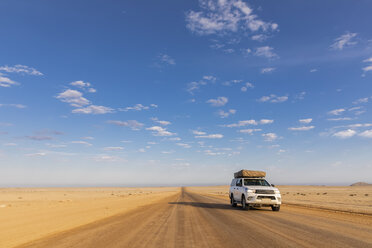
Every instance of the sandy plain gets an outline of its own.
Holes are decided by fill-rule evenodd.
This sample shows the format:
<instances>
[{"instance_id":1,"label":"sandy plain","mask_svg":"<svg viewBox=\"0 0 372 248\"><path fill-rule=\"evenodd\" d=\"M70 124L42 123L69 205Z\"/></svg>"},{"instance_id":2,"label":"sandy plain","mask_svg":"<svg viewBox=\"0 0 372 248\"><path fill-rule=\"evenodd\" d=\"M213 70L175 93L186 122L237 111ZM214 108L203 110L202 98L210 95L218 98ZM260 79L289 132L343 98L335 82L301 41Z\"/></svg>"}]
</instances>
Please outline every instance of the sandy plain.
<instances>
[{"instance_id":1,"label":"sandy plain","mask_svg":"<svg viewBox=\"0 0 372 248\"><path fill-rule=\"evenodd\" d=\"M179 192L179 188L162 187L156 188L148 188L143 188L0 188L0 247L13 247L30 241L89 223L121 213L123 213L145 205L151 204Z\"/></svg>"},{"instance_id":2,"label":"sandy plain","mask_svg":"<svg viewBox=\"0 0 372 248\"><path fill-rule=\"evenodd\" d=\"M229 206L228 199L228 186L165 188L63 188L33 189L29 188L9 189L0 189L0 247L372 247L372 216L371 187L284 186L278 186L283 195L283 205L280 212L273 212L268 208L245 211Z\"/></svg>"}]
</instances>

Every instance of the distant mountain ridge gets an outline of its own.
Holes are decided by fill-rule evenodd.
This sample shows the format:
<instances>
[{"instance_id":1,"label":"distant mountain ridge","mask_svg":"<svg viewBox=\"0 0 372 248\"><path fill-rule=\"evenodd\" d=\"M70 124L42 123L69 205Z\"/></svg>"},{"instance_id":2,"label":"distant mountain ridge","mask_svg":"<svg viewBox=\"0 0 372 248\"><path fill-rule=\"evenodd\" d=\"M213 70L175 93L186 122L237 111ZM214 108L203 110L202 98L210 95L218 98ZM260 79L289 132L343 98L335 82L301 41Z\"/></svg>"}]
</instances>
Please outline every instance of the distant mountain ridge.
<instances>
[{"instance_id":1,"label":"distant mountain ridge","mask_svg":"<svg viewBox=\"0 0 372 248\"><path fill-rule=\"evenodd\" d=\"M372 186L372 184L371 184L364 182L356 182L358 183L354 183L349 186Z\"/></svg>"}]
</instances>

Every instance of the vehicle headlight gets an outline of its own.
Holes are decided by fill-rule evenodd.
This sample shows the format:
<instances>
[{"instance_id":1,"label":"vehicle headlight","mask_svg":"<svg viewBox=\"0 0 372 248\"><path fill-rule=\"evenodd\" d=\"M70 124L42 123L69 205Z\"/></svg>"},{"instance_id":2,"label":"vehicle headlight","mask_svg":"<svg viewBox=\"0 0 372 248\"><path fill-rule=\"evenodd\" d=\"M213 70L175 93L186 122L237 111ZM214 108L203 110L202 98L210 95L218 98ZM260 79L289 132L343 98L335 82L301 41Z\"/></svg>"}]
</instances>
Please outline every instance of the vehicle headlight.
<instances>
[{"instance_id":1,"label":"vehicle headlight","mask_svg":"<svg viewBox=\"0 0 372 248\"><path fill-rule=\"evenodd\" d=\"M246 189L248 188L245 189L247 193L254 193L257 192L253 189Z\"/></svg>"},{"instance_id":2,"label":"vehicle headlight","mask_svg":"<svg viewBox=\"0 0 372 248\"><path fill-rule=\"evenodd\" d=\"M276 194L280 194L280 191L276 189L277 190L274 190L275 195Z\"/></svg>"}]
</instances>

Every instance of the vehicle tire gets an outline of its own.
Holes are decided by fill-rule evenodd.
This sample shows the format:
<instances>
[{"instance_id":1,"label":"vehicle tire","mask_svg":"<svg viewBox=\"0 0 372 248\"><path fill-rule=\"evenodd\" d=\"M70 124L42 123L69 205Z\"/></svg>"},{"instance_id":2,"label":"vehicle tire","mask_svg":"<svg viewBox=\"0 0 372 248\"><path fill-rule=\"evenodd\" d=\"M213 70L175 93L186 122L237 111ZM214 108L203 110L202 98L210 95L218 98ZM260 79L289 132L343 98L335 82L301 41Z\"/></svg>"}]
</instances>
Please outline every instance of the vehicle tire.
<instances>
[{"instance_id":1,"label":"vehicle tire","mask_svg":"<svg viewBox=\"0 0 372 248\"><path fill-rule=\"evenodd\" d=\"M237 205L237 204L234 199L233 194L231 194L230 199L230 203L232 207L236 207Z\"/></svg>"},{"instance_id":2,"label":"vehicle tire","mask_svg":"<svg viewBox=\"0 0 372 248\"><path fill-rule=\"evenodd\" d=\"M280 205L278 206L274 207L276 206L272 206L272 211L279 211L280 209Z\"/></svg>"},{"instance_id":3,"label":"vehicle tire","mask_svg":"<svg viewBox=\"0 0 372 248\"><path fill-rule=\"evenodd\" d=\"M249 207L246 202L245 196L243 194L241 203L242 205L242 210L248 210L249 208Z\"/></svg>"}]
</instances>

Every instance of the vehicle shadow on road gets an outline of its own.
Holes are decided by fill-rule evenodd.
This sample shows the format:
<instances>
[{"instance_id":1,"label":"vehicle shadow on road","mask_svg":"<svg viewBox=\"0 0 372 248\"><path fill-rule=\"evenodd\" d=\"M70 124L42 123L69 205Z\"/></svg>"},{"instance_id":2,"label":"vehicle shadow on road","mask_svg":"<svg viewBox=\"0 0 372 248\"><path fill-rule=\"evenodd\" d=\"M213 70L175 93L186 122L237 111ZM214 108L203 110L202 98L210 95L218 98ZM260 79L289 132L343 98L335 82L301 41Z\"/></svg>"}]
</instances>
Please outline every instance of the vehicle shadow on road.
<instances>
[{"instance_id":1,"label":"vehicle shadow on road","mask_svg":"<svg viewBox=\"0 0 372 248\"><path fill-rule=\"evenodd\" d=\"M213 203L195 202L168 202L168 204L179 205L191 206L195 207L204 208L223 209L230 210L237 210L241 211L241 207L233 207L228 204L217 203ZM263 209L255 208L250 208L250 210L261 210Z\"/></svg>"}]
</instances>

